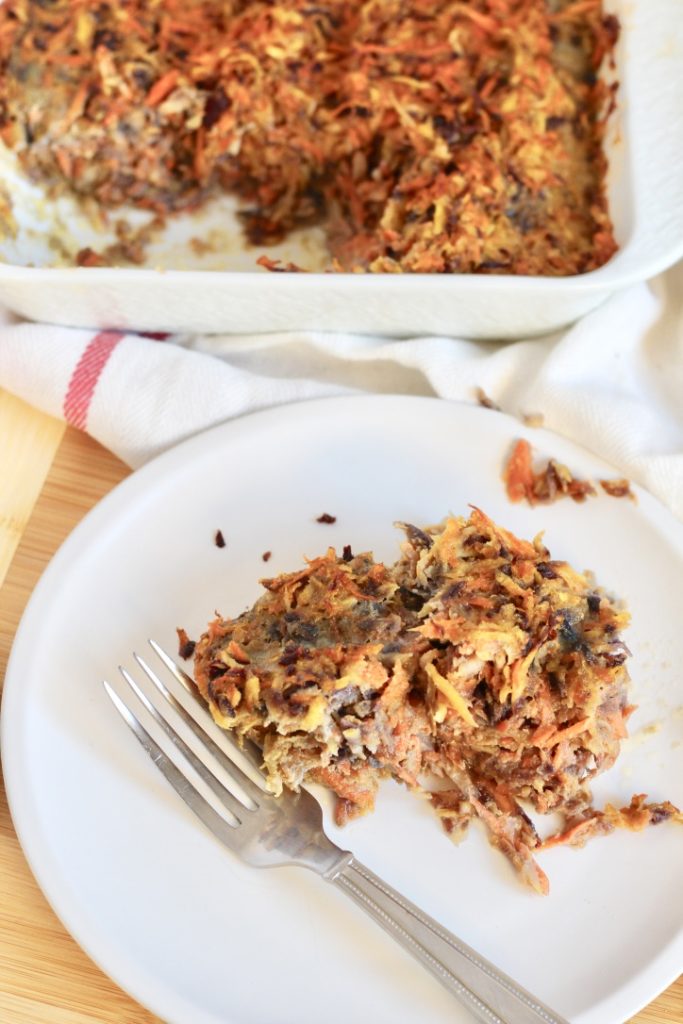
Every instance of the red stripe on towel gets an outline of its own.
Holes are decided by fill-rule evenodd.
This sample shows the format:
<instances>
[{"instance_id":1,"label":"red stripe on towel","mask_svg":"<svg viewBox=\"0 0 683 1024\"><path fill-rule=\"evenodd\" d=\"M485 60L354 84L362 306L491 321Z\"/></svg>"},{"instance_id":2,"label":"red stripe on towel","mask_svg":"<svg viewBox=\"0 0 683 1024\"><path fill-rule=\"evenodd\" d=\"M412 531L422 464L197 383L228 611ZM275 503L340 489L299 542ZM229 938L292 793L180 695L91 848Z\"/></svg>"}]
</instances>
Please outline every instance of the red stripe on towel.
<instances>
[{"instance_id":1,"label":"red stripe on towel","mask_svg":"<svg viewBox=\"0 0 683 1024\"><path fill-rule=\"evenodd\" d=\"M114 348L124 336L123 332L113 331L102 331L91 340L83 352L74 370L68 385L63 407L64 417L69 424L80 429L85 429L89 409L98 380Z\"/></svg>"}]
</instances>

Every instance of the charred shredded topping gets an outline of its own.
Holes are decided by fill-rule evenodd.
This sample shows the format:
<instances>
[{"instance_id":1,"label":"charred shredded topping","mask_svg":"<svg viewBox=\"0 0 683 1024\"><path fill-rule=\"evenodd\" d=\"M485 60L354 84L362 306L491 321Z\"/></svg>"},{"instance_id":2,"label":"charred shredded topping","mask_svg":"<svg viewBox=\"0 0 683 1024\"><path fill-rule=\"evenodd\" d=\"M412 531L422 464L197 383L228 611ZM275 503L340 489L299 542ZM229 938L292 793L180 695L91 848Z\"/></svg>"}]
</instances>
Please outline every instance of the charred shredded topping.
<instances>
[{"instance_id":1,"label":"charred shredded topping","mask_svg":"<svg viewBox=\"0 0 683 1024\"><path fill-rule=\"evenodd\" d=\"M503 472L503 478L509 499L514 502L525 501L530 505L553 502L563 497L568 497L577 502L584 502L586 497L595 495L596 491L591 483L574 477L568 468L552 459L536 471L533 466L531 445L525 440L520 438L515 444Z\"/></svg>"},{"instance_id":2,"label":"charred shredded topping","mask_svg":"<svg viewBox=\"0 0 683 1024\"><path fill-rule=\"evenodd\" d=\"M284 262L280 260L275 260L263 254L255 261L259 265L270 272L276 273L289 272L306 272L305 269L290 261Z\"/></svg>"},{"instance_id":3,"label":"charred shredded topping","mask_svg":"<svg viewBox=\"0 0 683 1024\"><path fill-rule=\"evenodd\" d=\"M196 642L191 640L184 628L178 627L176 630L178 638L178 655L184 660L189 659L194 653L196 646Z\"/></svg>"},{"instance_id":4,"label":"charred shredded topping","mask_svg":"<svg viewBox=\"0 0 683 1024\"><path fill-rule=\"evenodd\" d=\"M302 225L322 224L328 241L331 271L356 271L560 275L583 273L604 264L617 249L606 202L603 137L616 90L598 74L604 61L611 60L620 27L596 0L319 0L158 0L8 0L0 6L0 137L17 155L31 178L52 187L61 185L108 208L131 204L165 214L193 208L224 190L238 195L245 234L253 244L271 244ZM305 268L261 258L268 270L298 271ZM82 254L82 266L99 265L96 255Z\"/></svg>"},{"instance_id":5,"label":"charred shredded topping","mask_svg":"<svg viewBox=\"0 0 683 1024\"><path fill-rule=\"evenodd\" d=\"M76 255L75 260L78 267L107 267L111 265L110 261L104 256L98 253L88 246L79 250Z\"/></svg>"},{"instance_id":6,"label":"charred shredded topping","mask_svg":"<svg viewBox=\"0 0 683 1024\"><path fill-rule=\"evenodd\" d=\"M619 498L626 497L636 502L636 495L631 489L630 481L626 479L619 479L617 480L600 480L599 482L602 489L610 496Z\"/></svg>"},{"instance_id":7,"label":"charred shredded topping","mask_svg":"<svg viewBox=\"0 0 683 1024\"><path fill-rule=\"evenodd\" d=\"M422 528L399 523L405 534L400 559L391 567L375 561L370 553L337 555L332 548L299 571L262 581L266 591L253 607L234 620L215 619L197 645L194 676L218 723L260 744L270 787L276 793L286 786L296 789L306 780L322 782L336 793L338 823L372 809L380 779L390 776L421 792L427 775L440 779L438 791L427 794L448 832L460 838L473 818L482 820L491 839L535 890L546 893L549 883L533 856L542 847L565 841L576 845L621 826L636 829L681 815L669 804L648 804L637 796L628 809L593 809L589 781L615 763L633 709L627 698L627 648L620 637L629 620L626 610L564 561L553 559L541 542L518 539L475 508L469 518L449 518L440 525ZM560 814L565 821L556 835L542 844L524 807Z\"/></svg>"},{"instance_id":8,"label":"charred shredded topping","mask_svg":"<svg viewBox=\"0 0 683 1024\"><path fill-rule=\"evenodd\" d=\"M551 459L539 468L534 470L532 448L526 440L520 438L514 445L503 471L503 477L508 497L513 502L525 501L531 506L551 503L563 497L569 497L576 502L584 502L587 497L595 496L598 492L592 482L576 478L567 467ZM631 489L630 482L624 479L598 481L604 492L613 497L627 497L634 501L636 497Z\"/></svg>"},{"instance_id":9,"label":"charred shredded topping","mask_svg":"<svg viewBox=\"0 0 683 1024\"><path fill-rule=\"evenodd\" d=\"M608 803L603 811L592 809L567 818L564 831L555 835L544 841L542 845L544 849L564 843L581 848L591 837L609 834L620 827L633 831L640 831L650 825L655 825L670 820L683 823L683 814L669 802L647 804L645 794L633 795L629 806L619 809Z\"/></svg>"}]
</instances>

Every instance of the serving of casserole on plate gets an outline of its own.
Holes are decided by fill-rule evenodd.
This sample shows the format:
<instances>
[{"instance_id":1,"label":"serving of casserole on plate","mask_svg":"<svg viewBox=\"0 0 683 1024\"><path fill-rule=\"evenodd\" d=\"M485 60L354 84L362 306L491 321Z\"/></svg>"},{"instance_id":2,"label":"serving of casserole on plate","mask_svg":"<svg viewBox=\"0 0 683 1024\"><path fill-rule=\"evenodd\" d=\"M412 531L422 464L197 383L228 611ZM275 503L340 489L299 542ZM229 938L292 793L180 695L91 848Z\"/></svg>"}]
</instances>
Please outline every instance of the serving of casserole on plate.
<instances>
[{"instance_id":1,"label":"serving of casserole on plate","mask_svg":"<svg viewBox=\"0 0 683 1024\"><path fill-rule=\"evenodd\" d=\"M431 801L452 838L461 840L474 819L484 823L490 839L536 892L547 895L550 885L534 854L564 842L580 846L619 827L637 830L671 819L683 825L683 816L671 802L647 804L645 795L636 794L627 808L595 809L589 783L616 762L634 707L628 701L627 647L620 631L628 624L628 611L592 578L553 558L538 535L533 542L520 539L474 507L468 519L452 516L434 527L397 524L406 532L399 560L389 566L366 552L355 555L350 545L307 560L303 568L261 581L266 591L252 608L235 617L212 621L194 649L194 679L216 722L239 739L253 740L261 750L269 788L276 794L311 782L324 784L336 794L335 820L339 825L373 810L382 778L393 778ZM562 824L542 842L524 804L541 814L557 813ZM180 630L183 651L188 641Z\"/></svg>"},{"instance_id":2,"label":"serving of casserole on plate","mask_svg":"<svg viewBox=\"0 0 683 1024\"><path fill-rule=\"evenodd\" d=\"M352 6L331 0L312 8L302 2L184 5L87 5L74 0L8 0L0 11L0 122L7 187L0 296L19 312L61 322L124 327L247 331L307 327L407 333L445 331L497 337L539 332L577 317L623 285L667 266L683 247L681 187L672 171L683 148L675 103L679 48L673 0L636 5L534 0L447 0L434 6L389 0Z\"/></svg>"},{"instance_id":3,"label":"serving of casserole on plate","mask_svg":"<svg viewBox=\"0 0 683 1024\"><path fill-rule=\"evenodd\" d=\"M419 1019L427 1024L466 1021L447 994L310 875L287 869L259 873L233 858L197 823L131 736L115 720L100 683L131 650L142 651L153 635L169 650L177 645L176 625L197 640L217 609L226 618L238 616L259 597L258 576L276 578L332 545L342 562L360 577L362 565L342 561L346 545L356 557L369 550L388 567L397 559L397 535L390 522L435 523L447 511L469 518L468 503L484 508L520 538L543 533L551 568L562 560L597 579L626 602L633 622L623 633L630 650L628 702L635 705L616 763L590 782L597 808L626 806L636 792L650 801L683 803L679 602L671 599L683 586L683 537L680 525L648 494L636 488L638 503L603 494L577 504L568 499L549 506L510 504L499 474L512 441L532 437L540 454L558 459L580 478L610 478L604 464L558 436L532 431L496 412L426 399L372 396L309 402L231 421L168 452L132 476L84 520L52 563L32 598L18 633L4 684L2 732L3 771L15 827L37 879L74 937L111 977L170 1024L319 1024L322 1006L329 1024L350 1020L362 1005L378 1024ZM517 883L510 865L487 841L481 822L456 847L438 825L427 800L386 779L373 813L338 828L327 789L315 788L332 838L575 1024L621 1024L681 973L682 906L670 896L681 887L683 828L666 822L635 836L623 831L594 839L579 851L563 844L538 852L551 892L544 897ZM600 622L607 630L624 622L614 614L615 604L587 599L581 605L589 671L614 690L614 712L623 712L623 653L609 637L590 632ZM565 629L556 649L548 645L548 658L562 656L568 695L576 683L577 629ZM457 666L446 645L424 644L420 654L436 653L436 671L453 683ZM473 551L474 565L508 564L494 544ZM477 573L453 597L452 611L463 616ZM481 689L469 704L471 715L479 717L496 704ZM443 546L418 566L434 584ZM509 603L521 612L513 582L521 580L522 560L515 556ZM611 729L608 709L594 720L608 750ZM543 840L558 824L530 811ZM286 465L272 442L274 434L289 453ZM515 721L515 737L531 726ZM558 599L559 580L546 580Z\"/></svg>"}]
</instances>

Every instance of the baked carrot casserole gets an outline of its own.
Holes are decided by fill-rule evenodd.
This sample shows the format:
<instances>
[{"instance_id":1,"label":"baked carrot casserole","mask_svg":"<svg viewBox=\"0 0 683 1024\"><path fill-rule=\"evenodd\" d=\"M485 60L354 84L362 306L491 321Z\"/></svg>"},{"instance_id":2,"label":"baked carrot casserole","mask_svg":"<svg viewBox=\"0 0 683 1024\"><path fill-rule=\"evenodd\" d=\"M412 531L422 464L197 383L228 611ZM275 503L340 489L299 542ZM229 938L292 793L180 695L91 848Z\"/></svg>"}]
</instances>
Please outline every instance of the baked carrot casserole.
<instances>
[{"instance_id":1,"label":"baked carrot casserole","mask_svg":"<svg viewBox=\"0 0 683 1024\"><path fill-rule=\"evenodd\" d=\"M450 835L460 838L473 818L483 821L490 838L534 889L546 893L549 882L533 857L542 846L567 841L581 846L589 837L623 827L637 829L680 814L670 803L648 804L638 795L627 808L593 809L589 780L614 764L632 707L628 703L627 649L621 636L629 615L587 576L552 558L540 539L530 542L516 538L475 508L469 518L451 518L426 530L405 524L401 557L392 567L374 561L372 555L328 552L299 571L264 581L265 594L236 620L215 619L195 648L195 679L217 722L240 737L252 738L261 746L269 787L275 792L310 781L323 783L336 793L338 823L372 809L379 781L389 776L428 796ZM524 806L539 813L558 812L565 821L558 833L542 843Z\"/></svg>"},{"instance_id":2,"label":"baked carrot casserole","mask_svg":"<svg viewBox=\"0 0 683 1024\"><path fill-rule=\"evenodd\" d=\"M619 30L615 17L603 14L601 0L230 0L6 0L0 7L0 136L35 181L93 199L107 209L129 203L165 215L200 204L225 189L239 197L246 237L258 246L277 241L296 228L318 223L327 235L330 270L355 271L570 275L592 270L607 261L616 249L605 193L604 129L614 93L598 72L611 56Z\"/></svg>"}]
</instances>

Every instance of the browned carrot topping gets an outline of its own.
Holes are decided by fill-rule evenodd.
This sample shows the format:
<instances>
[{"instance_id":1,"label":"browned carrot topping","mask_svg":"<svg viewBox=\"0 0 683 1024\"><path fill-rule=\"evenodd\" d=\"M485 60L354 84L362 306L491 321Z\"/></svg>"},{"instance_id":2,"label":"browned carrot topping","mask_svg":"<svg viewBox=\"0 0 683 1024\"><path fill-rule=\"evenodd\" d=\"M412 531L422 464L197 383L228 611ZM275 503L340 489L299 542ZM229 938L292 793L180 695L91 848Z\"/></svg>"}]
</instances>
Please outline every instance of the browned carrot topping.
<instances>
[{"instance_id":1,"label":"browned carrot topping","mask_svg":"<svg viewBox=\"0 0 683 1024\"><path fill-rule=\"evenodd\" d=\"M549 503L566 496L580 503L597 492L591 482L574 477L568 468L551 459L538 470L534 470L531 447L525 439L519 439L514 446L503 471L503 478L509 499L514 502L525 500L531 505ZM628 497L635 502L636 498L627 479L599 480L600 487L609 495L615 497Z\"/></svg>"},{"instance_id":2,"label":"browned carrot topping","mask_svg":"<svg viewBox=\"0 0 683 1024\"><path fill-rule=\"evenodd\" d=\"M511 501L516 502L526 499L532 504L534 480L534 476L531 458L531 447L526 440L520 439L516 443L505 467L503 476L508 496Z\"/></svg>"},{"instance_id":3,"label":"browned carrot topping","mask_svg":"<svg viewBox=\"0 0 683 1024\"><path fill-rule=\"evenodd\" d=\"M189 639L188 635L184 628L178 627L176 630L178 637L178 653L181 658L185 660L189 659L194 653L196 645L196 642Z\"/></svg>"},{"instance_id":4,"label":"browned carrot topping","mask_svg":"<svg viewBox=\"0 0 683 1024\"><path fill-rule=\"evenodd\" d=\"M174 89L179 77L179 71L173 68L161 77L150 90L146 98L146 104L151 107L156 106L164 100Z\"/></svg>"},{"instance_id":5,"label":"browned carrot topping","mask_svg":"<svg viewBox=\"0 0 683 1024\"><path fill-rule=\"evenodd\" d=\"M81 267L102 267L111 266L106 257L100 254L88 247L78 250L76 257L76 264Z\"/></svg>"},{"instance_id":6,"label":"browned carrot topping","mask_svg":"<svg viewBox=\"0 0 683 1024\"><path fill-rule=\"evenodd\" d=\"M626 479L619 479L615 480L600 480L599 482L602 489L609 495L613 497L627 497L636 502L636 496L631 489L630 482Z\"/></svg>"},{"instance_id":7,"label":"browned carrot topping","mask_svg":"<svg viewBox=\"0 0 683 1024\"><path fill-rule=\"evenodd\" d=\"M568 820L567 826L562 831L547 838L541 846L545 849L564 844L581 848L589 839L602 835L608 835L619 827L634 831L640 831L649 826L659 824L668 819L683 825L683 814L669 802L647 804L645 794L633 795L629 806L619 809L608 803L603 811L591 810Z\"/></svg>"},{"instance_id":8,"label":"browned carrot topping","mask_svg":"<svg viewBox=\"0 0 683 1024\"><path fill-rule=\"evenodd\" d=\"M597 74L602 61L613 53L619 25L596 0L362 0L354 5L341 0L165 0L151 4L141 0L8 0L0 6L0 136L16 152L32 177L51 185L60 183L111 208L128 202L164 213L195 207L208 196L227 189L239 196L246 235L255 244L271 243L300 226L319 222L326 232L333 271L460 272L559 275L583 273L603 264L616 250L606 199L602 139L615 91ZM296 266L263 263L268 269L294 271Z\"/></svg>"},{"instance_id":9,"label":"browned carrot topping","mask_svg":"<svg viewBox=\"0 0 683 1024\"><path fill-rule=\"evenodd\" d=\"M280 260L274 260L264 254L257 258L256 263L265 269L271 272L306 272L296 264L291 262L284 262Z\"/></svg>"},{"instance_id":10,"label":"browned carrot topping","mask_svg":"<svg viewBox=\"0 0 683 1024\"><path fill-rule=\"evenodd\" d=\"M516 442L502 473L509 499L514 502L525 500L531 505L549 503L566 496L577 502L582 502L589 496L595 495L595 489L590 482L574 477L567 467L551 459L537 472L533 468L531 447L526 440L521 439Z\"/></svg>"}]
</instances>

